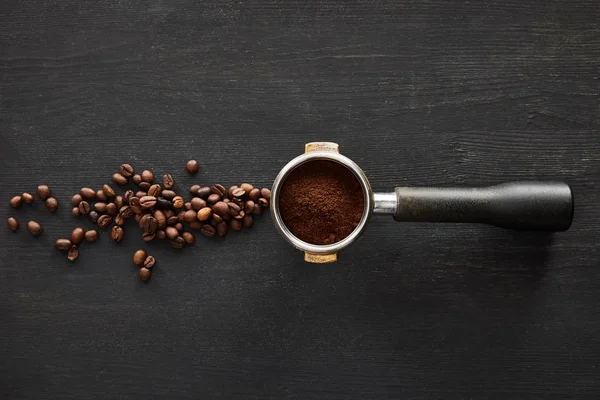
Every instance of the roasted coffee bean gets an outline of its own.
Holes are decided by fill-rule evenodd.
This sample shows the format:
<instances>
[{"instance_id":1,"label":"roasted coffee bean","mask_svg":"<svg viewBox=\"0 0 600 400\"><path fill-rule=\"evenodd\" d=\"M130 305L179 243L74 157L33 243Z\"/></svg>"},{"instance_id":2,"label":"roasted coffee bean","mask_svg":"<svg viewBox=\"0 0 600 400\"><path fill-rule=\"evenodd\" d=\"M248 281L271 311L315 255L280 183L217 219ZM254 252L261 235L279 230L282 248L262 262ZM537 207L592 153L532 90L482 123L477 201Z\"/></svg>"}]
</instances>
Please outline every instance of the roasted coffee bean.
<instances>
[{"instance_id":1,"label":"roasted coffee bean","mask_svg":"<svg viewBox=\"0 0 600 400\"><path fill-rule=\"evenodd\" d=\"M12 231L15 232L17 231L19 227L19 223L17 219L13 217L9 217L11 218L8 218L7 223L8 228Z\"/></svg>"},{"instance_id":2,"label":"roasted coffee bean","mask_svg":"<svg viewBox=\"0 0 600 400\"><path fill-rule=\"evenodd\" d=\"M136 197L131 197L129 201L129 205L131 210L136 214L140 214L143 212L140 201L140 198Z\"/></svg>"},{"instance_id":3,"label":"roasted coffee bean","mask_svg":"<svg viewBox=\"0 0 600 400\"><path fill-rule=\"evenodd\" d=\"M171 202L168 200L162 197L158 197L157 200L155 207L162 210L169 209L171 206Z\"/></svg>"},{"instance_id":4,"label":"roasted coffee bean","mask_svg":"<svg viewBox=\"0 0 600 400\"><path fill-rule=\"evenodd\" d=\"M124 219L127 219L133 216L134 213L132 209L127 205L125 205L121 207L119 211L119 215Z\"/></svg>"},{"instance_id":5,"label":"roasted coffee bean","mask_svg":"<svg viewBox=\"0 0 600 400\"><path fill-rule=\"evenodd\" d=\"M148 190L148 195L151 196L158 197L160 194L162 190L161 186L158 184L152 184Z\"/></svg>"},{"instance_id":6,"label":"roasted coffee bean","mask_svg":"<svg viewBox=\"0 0 600 400\"><path fill-rule=\"evenodd\" d=\"M147 252L142 249L140 249L136 251L133 256L133 261L135 265L142 266L144 262L147 257Z\"/></svg>"},{"instance_id":7,"label":"roasted coffee bean","mask_svg":"<svg viewBox=\"0 0 600 400\"><path fill-rule=\"evenodd\" d=\"M85 240L88 242L93 242L97 241L98 237L98 234L96 230L89 230L85 232Z\"/></svg>"},{"instance_id":8,"label":"roasted coffee bean","mask_svg":"<svg viewBox=\"0 0 600 400\"><path fill-rule=\"evenodd\" d=\"M174 181L173 177L169 174L168 173L163 176L163 186L167 189L171 189L174 185Z\"/></svg>"},{"instance_id":9,"label":"roasted coffee bean","mask_svg":"<svg viewBox=\"0 0 600 400\"><path fill-rule=\"evenodd\" d=\"M195 244L195 236L190 232L183 232L182 235L183 239L185 240L186 244L192 245Z\"/></svg>"},{"instance_id":10,"label":"roasted coffee bean","mask_svg":"<svg viewBox=\"0 0 600 400\"><path fill-rule=\"evenodd\" d=\"M239 207L236 203L230 202L231 203L227 203L229 215L235 216L239 214L241 210L240 205Z\"/></svg>"},{"instance_id":11,"label":"roasted coffee bean","mask_svg":"<svg viewBox=\"0 0 600 400\"><path fill-rule=\"evenodd\" d=\"M83 200L78 204L79 211L81 215L85 215L89 213L91 208L88 202L84 200Z\"/></svg>"},{"instance_id":12,"label":"roasted coffee bean","mask_svg":"<svg viewBox=\"0 0 600 400\"><path fill-rule=\"evenodd\" d=\"M100 213L104 213L106 210L106 203L101 202L96 202L93 206L93 208L96 212Z\"/></svg>"},{"instance_id":13,"label":"roasted coffee bean","mask_svg":"<svg viewBox=\"0 0 600 400\"><path fill-rule=\"evenodd\" d=\"M212 206L212 211L222 217L228 214L229 210L228 203L222 202L224 201L220 201L218 202Z\"/></svg>"},{"instance_id":14,"label":"roasted coffee bean","mask_svg":"<svg viewBox=\"0 0 600 400\"><path fill-rule=\"evenodd\" d=\"M178 212L177 216L178 222L184 222L185 220L185 211L181 211L179 212Z\"/></svg>"},{"instance_id":15,"label":"roasted coffee bean","mask_svg":"<svg viewBox=\"0 0 600 400\"><path fill-rule=\"evenodd\" d=\"M55 248L62 251L68 251L72 246L73 245L69 239L62 238L55 240Z\"/></svg>"},{"instance_id":16,"label":"roasted coffee bean","mask_svg":"<svg viewBox=\"0 0 600 400\"><path fill-rule=\"evenodd\" d=\"M208 195L207 203L210 205L217 203L221 198L218 194L214 194L214 193L209 196Z\"/></svg>"},{"instance_id":17,"label":"roasted coffee bean","mask_svg":"<svg viewBox=\"0 0 600 400\"><path fill-rule=\"evenodd\" d=\"M156 238L156 233L143 233L142 236L143 241L148 242L150 242Z\"/></svg>"},{"instance_id":18,"label":"roasted coffee bean","mask_svg":"<svg viewBox=\"0 0 600 400\"><path fill-rule=\"evenodd\" d=\"M194 175L198 173L199 169L199 163L195 160L189 160L186 165L186 170L189 174Z\"/></svg>"},{"instance_id":19,"label":"roasted coffee bean","mask_svg":"<svg viewBox=\"0 0 600 400\"><path fill-rule=\"evenodd\" d=\"M36 192L37 192L38 197L42 200L46 200L47 198L51 197L51 192L50 188L46 185L39 185Z\"/></svg>"},{"instance_id":20,"label":"roasted coffee bean","mask_svg":"<svg viewBox=\"0 0 600 400\"><path fill-rule=\"evenodd\" d=\"M126 205L129 205L129 200L130 202L131 197L134 197L134 193L133 190L127 190L123 196L123 200Z\"/></svg>"},{"instance_id":21,"label":"roasted coffee bean","mask_svg":"<svg viewBox=\"0 0 600 400\"><path fill-rule=\"evenodd\" d=\"M135 193L135 197L137 197L141 199L143 197L148 195L147 192L140 190Z\"/></svg>"},{"instance_id":22,"label":"roasted coffee bean","mask_svg":"<svg viewBox=\"0 0 600 400\"><path fill-rule=\"evenodd\" d=\"M135 185L139 185L142 181L141 175L137 174L136 174L132 176L132 181Z\"/></svg>"},{"instance_id":23,"label":"roasted coffee bean","mask_svg":"<svg viewBox=\"0 0 600 400\"><path fill-rule=\"evenodd\" d=\"M201 229L201 233L206 236L209 237L215 236L216 232L216 229L212 226L209 224L204 224Z\"/></svg>"},{"instance_id":24,"label":"roasted coffee bean","mask_svg":"<svg viewBox=\"0 0 600 400\"><path fill-rule=\"evenodd\" d=\"M140 199L140 204L143 209L149 209L155 206L156 204L156 197L152 196L145 196L141 198Z\"/></svg>"},{"instance_id":25,"label":"roasted coffee bean","mask_svg":"<svg viewBox=\"0 0 600 400\"><path fill-rule=\"evenodd\" d=\"M231 201L229 198L226 198L222 200L223 202L228 203Z\"/></svg>"},{"instance_id":26,"label":"roasted coffee bean","mask_svg":"<svg viewBox=\"0 0 600 400\"><path fill-rule=\"evenodd\" d=\"M248 196L249 196L250 200L256 202L260 196L260 189L256 188L255 188L251 190Z\"/></svg>"},{"instance_id":27,"label":"roasted coffee bean","mask_svg":"<svg viewBox=\"0 0 600 400\"><path fill-rule=\"evenodd\" d=\"M226 214L221 216L224 221L228 221L232 219L232 216L228 213Z\"/></svg>"},{"instance_id":28,"label":"roasted coffee bean","mask_svg":"<svg viewBox=\"0 0 600 400\"><path fill-rule=\"evenodd\" d=\"M75 194L72 198L72 206L76 208L83 199L81 195L79 194Z\"/></svg>"},{"instance_id":29,"label":"roasted coffee bean","mask_svg":"<svg viewBox=\"0 0 600 400\"><path fill-rule=\"evenodd\" d=\"M245 190L241 188L236 188L238 189L233 190L232 195L235 197L241 197L245 195L246 193L246 191Z\"/></svg>"},{"instance_id":30,"label":"roasted coffee bean","mask_svg":"<svg viewBox=\"0 0 600 400\"><path fill-rule=\"evenodd\" d=\"M143 191L147 192L151 186L151 183L147 182L141 182L138 186L138 188L142 191Z\"/></svg>"},{"instance_id":31,"label":"roasted coffee bean","mask_svg":"<svg viewBox=\"0 0 600 400\"><path fill-rule=\"evenodd\" d=\"M213 212L211 218L211 220L216 222L217 223L222 222L223 220L223 218L219 215Z\"/></svg>"},{"instance_id":32,"label":"roasted coffee bean","mask_svg":"<svg viewBox=\"0 0 600 400\"><path fill-rule=\"evenodd\" d=\"M233 191L239 188L237 185L233 185L229 187L228 192L228 197L231 198L233 197Z\"/></svg>"},{"instance_id":33,"label":"roasted coffee bean","mask_svg":"<svg viewBox=\"0 0 600 400\"><path fill-rule=\"evenodd\" d=\"M172 226L178 223L178 219L176 215L172 216L167 218L167 224L168 226Z\"/></svg>"},{"instance_id":34,"label":"roasted coffee bean","mask_svg":"<svg viewBox=\"0 0 600 400\"><path fill-rule=\"evenodd\" d=\"M80 190L80 193L84 199L89 200L94 200L96 197L96 192L94 189L87 187L85 187Z\"/></svg>"},{"instance_id":35,"label":"roasted coffee bean","mask_svg":"<svg viewBox=\"0 0 600 400\"><path fill-rule=\"evenodd\" d=\"M129 177L133 175L134 175L135 172L133 167L129 164L122 164L120 168L120 174L124 176L125 177Z\"/></svg>"},{"instance_id":36,"label":"roasted coffee bean","mask_svg":"<svg viewBox=\"0 0 600 400\"><path fill-rule=\"evenodd\" d=\"M39 236L43 231L41 224L36 221L29 221L26 226L28 231L34 236Z\"/></svg>"},{"instance_id":37,"label":"roasted coffee bean","mask_svg":"<svg viewBox=\"0 0 600 400\"><path fill-rule=\"evenodd\" d=\"M123 236L124 232L123 233L123 228L117 225L116 225L112 227L111 232L111 239L115 242L120 242L123 240Z\"/></svg>"},{"instance_id":38,"label":"roasted coffee bean","mask_svg":"<svg viewBox=\"0 0 600 400\"><path fill-rule=\"evenodd\" d=\"M102 190L104 194L110 198L110 197L114 197L116 194L113 188L107 184L104 184Z\"/></svg>"},{"instance_id":39,"label":"roasted coffee bean","mask_svg":"<svg viewBox=\"0 0 600 400\"><path fill-rule=\"evenodd\" d=\"M216 230L218 234L219 237L225 236L228 232L228 227L227 222L219 222L216 227Z\"/></svg>"},{"instance_id":40,"label":"roasted coffee bean","mask_svg":"<svg viewBox=\"0 0 600 400\"><path fill-rule=\"evenodd\" d=\"M81 215L78 207L73 207L72 210L72 214L73 216L77 217Z\"/></svg>"},{"instance_id":41,"label":"roasted coffee bean","mask_svg":"<svg viewBox=\"0 0 600 400\"><path fill-rule=\"evenodd\" d=\"M173 207L177 209L182 209L185 203L182 197L180 196L175 196L172 200Z\"/></svg>"},{"instance_id":42,"label":"roasted coffee bean","mask_svg":"<svg viewBox=\"0 0 600 400\"><path fill-rule=\"evenodd\" d=\"M95 211L90 211L88 215L90 220L94 223L96 223L98 220L100 216L100 214Z\"/></svg>"},{"instance_id":43,"label":"roasted coffee bean","mask_svg":"<svg viewBox=\"0 0 600 400\"><path fill-rule=\"evenodd\" d=\"M248 183L242 183L240 186L240 188L244 190L247 195L254 189L254 186Z\"/></svg>"},{"instance_id":44,"label":"roasted coffee bean","mask_svg":"<svg viewBox=\"0 0 600 400\"><path fill-rule=\"evenodd\" d=\"M179 237L179 232L175 227L169 226L165 229L165 232L167 236L170 240L174 240L178 235Z\"/></svg>"},{"instance_id":45,"label":"roasted coffee bean","mask_svg":"<svg viewBox=\"0 0 600 400\"><path fill-rule=\"evenodd\" d=\"M85 236L85 232L83 228L79 227L77 227L72 231L70 241L71 239L72 244L78 245L79 244L84 240Z\"/></svg>"},{"instance_id":46,"label":"roasted coffee bean","mask_svg":"<svg viewBox=\"0 0 600 400\"><path fill-rule=\"evenodd\" d=\"M232 230L237 231L241 231L243 226L243 225L242 221L235 219L231 219L233 220L229 221L229 226Z\"/></svg>"},{"instance_id":47,"label":"roasted coffee bean","mask_svg":"<svg viewBox=\"0 0 600 400\"><path fill-rule=\"evenodd\" d=\"M198 211L203 208L206 207L206 201L198 197L195 197L191 199L190 203L193 210Z\"/></svg>"},{"instance_id":48,"label":"roasted coffee bean","mask_svg":"<svg viewBox=\"0 0 600 400\"><path fill-rule=\"evenodd\" d=\"M140 213L140 214L136 214L134 218L135 218L136 222L139 222L143 216L144 215L146 214Z\"/></svg>"},{"instance_id":49,"label":"roasted coffee bean","mask_svg":"<svg viewBox=\"0 0 600 400\"><path fill-rule=\"evenodd\" d=\"M199 221L195 221L188 223L188 228L194 230L200 230L202 226L202 223Z\"/></svg>"},{"instance_id":50,"label":"roasted coffee bean","mask_svg":"<svg viewBox=\"0 0 600 400\"><path fill-rule=\"evenodd\" d=\"M105 228L109 226L113 221L113 218L109 215L105 214L100 216L97 221L98 226L102 227L100 228Z\"/></svg>"},{"instance_id":51,"label":"roasted coffee bean","mask_svg":"<svg viewBox=\"0 0 600 400\"><path fill-rule=\"evenodd\" d=\"M255 204L252 213L252 215L257 216L262 214L262 208L259 204Z\"/></svg>"},{"instance_id":52,"label":"roasted coffee bean","mask_svg":"<svg viewBox=\"0 0 600 400\"><path fill-rule=\"evenodd\" d=\"M52 212L54 212L56 211L58 207L58 203L57 199L53 197L48 197L50 198L46 199L45 204L48 210Z\"/></svg>"},{"instance_id":53,"label":"roasted coffee bean","mask_svg":"<svg viewBox=\"0 0 600 400\"><path fill-rule=\"evenodd\" d=\"M175 227L180 233L183 232L184 228L183 224L181 223L177 223L175 226Z\"/></svg>"},{"instance_id":54,"label":"roasted coffee bean","mask_svg":"<svg viewBox=\"0 0 600 400\"><path fill-rule=\"evenodd\" d=\"M22 196L14 196L10 201L9 203L11 207L16 208L20 207L22 203Z\"/></svg>"},{"instance_id":55,"label":"roasted coffee bean","mask_svg":"<svg viewBox=\"0 0 600 400\"><path fill-rule=\"evenodd\" d=\"M126 185L128 182L128 178L119 173L115 173L114 175L113 173L112 180L113 182L120 186Z\"/></svg>"},{"instance_id":56,"label":"roasted coffee bean","mask_svg":"<svg viewBox=\"0 0 600 400\"><path fill-rule=\"evenodd\" d=\"M171 240L171 242L170 243L173 248L180 249L184 247L186 243L182 236L177 236L175 239Z\"/></svg>"},{"instance_id":57,"label":"roasted coffee bean","mask_svg":"<svg viewBox=\"0 0 600 400\"><path fill-rule=\"evenodd\" d=\"M184 208L186 211L191 210L192 210L191 202L187 202L184 204Z\"/></svg>"},{"instance_id":58,"label":"roasted coffee bean","mask_svg":"<svg viewBox=\"0 0 600 400\"><path fill-rule=\"evenodd\" d=\"M269 205L269 203L267 199L261 197L261 198L258 199L258 204L262 207L267 208Z\"/></svg>"},{"instance_id":59,"label":"roasted coffee bean","mask_svg":"<svg viewBox=\"0 0 600 400\"><path fill-rule=\"evenodd\" d=\"M249 201L246 201L243 208L246 214L251 214L254 208L255 203L251 200L247 200Z\"/></svg>"},{"instance_id":60,"label":"roasted coffee bean","mask_svg":"<svg viewBox=\"0 0 600 400\"><path fill-rule=\"evenodd\" d=\"M225 197L227 194L227 190L223 185L219 184L215 184L212 189L213 193L217 194L221 197Z\"/></svg>"},{"instance_id":61,"label":"roasted coffee bean","mask_svg":"<svg viewBox=\"0 0 600 400\"><path fill-rule=\"evenodd\" d=\"M22 197L22 201L27 204L31 204L33 202L34 198L30 193L24 192L26 193L23 193L21 197Z\"/></svg>"},{"instance_id":62,"label":"roasted coffee bean","mask_svg":"<svg viewBox=\"0 0 600 400\"><path fill-rule=\"evenodd\" d=\"M117 214L118 210L116 204L112 203L108 203L106 206L106 211L109 215L114 216Z\"/></svg>"},{"instance_id":63,"label":"roasted coffee bean","mask_svg":"<svg viewBox=\"0 0 600 400\"><path fill-rule=\"evenodd\" d=\"M68 256L67 257L69 261L73 262L77 259L79 254L78 251L78 247L75 245L74 245L69 249L68 254Z\"/></svg>"},{"instance_id":64,"label":"roasted coffee bean","mask_svg":"<svg viewBox=\"0 0 600 400\"><path fill-rule=\"evenodd\" d=\"M116 196L114 200L114 203L118 210L119 209L124 205L123 197L121 196Z\"/></svg>"},{"instance_id":65,"label":"roasted coffee bean","mask_svg":"<svg viewBox=\"0 0 600 400\"><path fill-rule=\"evenodd\" d=\"M154 179L154 176L152 172L148 170L144 170L141 175L142 182L152 183Z\"/></svg>"},{"instance_id":66,"label":"roasted coffee bean","mask_svg":"<svg viewBox=\"0 0 600 400\"><path fill-rule=\"evenodd\" d=\"M104 193L105 192L101 189L96 192L96 200L102 202L107 202L108 200L108 196Z\"/></svg>"},{"instance_id":67,"label":"roasted coffee bean","mask_svg":"<svg viewBox=\"0 0 600 400\"><path fill-rule=\"evenodd\" d=\"M207 221L208 223L216 229L216 228L218 224L219 223L215 220L211 219L210 221Z\"/></svg>"},{"instance_id":68,"label":"roasted coffee bean","mask_svg":"<svg viewBox=\"0 0 600 400\"><path fill-rule=\"evenodd\" d=\"M250 215L245 215L242 220L244 227L249 228L250 228L253 226L254 222L254 220L252 216Z\"/></svg>"},{"instance_id":69,"label":"roasted coffee bean","mask_svg":"<svg viewBox=\"0 0 600 400\"><path fill-rule=\"evenodd\" d=\"M155 218L149 214L146 214L140 221L140 226L144 234L155 234L158 229L158 223L156 219L157 218Z\"/></svg>"},{"instance_id":70,"label":"roasted coffee bean","mask_svg":"<svg viewBox=\"0 0 600 400\"><path fill-rule=\"evenodd\" d=\"M230 201L237 205L241 208L245 207L244 206L244 201L240 198L234 198Z\"/></svg>"},{"instance_id":71,"label":"roasted coffee bean","mask_svg":"<svg viewBox=\"0 0 600 400\"><path fill-rule=\"evenodd\" d=\"M168 219L174 216L177 218L177 214L172 210L170 209L166 209L168 210L164 210L165 217Z\"/></svg>"},{"instance_id":72,"label":"roasted coffee bean","mask_svg":"<svg viewBox=\"0 0 600 400\"><path fill-rule=\"evenodd\" d=\"M242 209L237 215L233 216L234 219L242 220L245 215L245 213Z\"/></svg>"},{"instance_id":73,"label":"roasted coffee bean","mask_svg":"<svg viewBox=\"0 0 600 400\"><path fill-rule=\"evenodd\" d=\"M195 219L196 221L196 216L197 212L193 210L186 210L184 214L184 218L186 222L193 222Z\"/></svg>"},{"instance_id":74,"label":"roasted coffee bean","mask_svg":"<svg viewBox=\"0 0 600 400\"><path fill-rule=\"evenodd\" d=\"M192 195L197 196L198 192L198 190L202 187L199 185L192 185L189 190Z\"/></svg>"},{"instance_id":75,"label":"roasted coffee bean","mask_svg":"<svg viewBox=\"0 0 600 400\"><path fill-rule=\"evenodd\" d=\"M262 188L261 191L261 196L268 201L270 200L271 194L271 190L267 188Z\"/></svg>"},{"instance_id":76,"label":"roasted coffee bean","mask_svg":"<svg viewBox=\"0 0 600 400\"><path fill-rule=\"evenodd\" d=\"M195 217L200 221L206 221L210 218L211 218L212 213L212 209L209 207L204 207L196 213Z\"/></svg>"},{"instance_id":77,"label":"roasted coffee bean","mask_svg":"<svg viewBox=\"0 0 600 400\"><path fill-rule=\"evenodd\" d=\"M177 196L177 195L174 191L170 190L163 190L161 194L162 197L168 200L172 200L173 198Z\"/></svg>"},{"instance_id":78,"label":"roasted coffee bean","mask_svg":"<svg viewBox=\"0 0 600 400\"><path fill-rule=\"evenodd\" d=\"M166 238L166 234L164 230L158 230L156 233L156 238L162 240Z\"/></svg>"},{"instance_id":79,"label":"roasted coffee bean","mask_svg":"<svg viewBox=\"0 0 600 400\"><path fill-rule=\"evenodd\" d=\"M139 271L139 279L142 281L148 281L151 277L152 273L151 270L148 269L144 267L141 267Z\"/></svg>"},{"instance_id":80,"label":"roasted coffee bean","mask_svg":"<svg viewBox=\"0 0 600 400\"><path fill-rule=\"evenodd\" d=\"M123 215L117 214L114 219L114 223L119 226L123 226L125 222L125 219L121 216Z\"/></svg>"},{"instance_id":81,"label":"roasted coffee bean","mask_svg":"<svg viewBox=\"0 0 600 400\"><path fill-rule=\"evenodd\" d=\"M160 210L154 210L153 215L154 217L157 221L158 225L158 229L163 229L163 231L166 227L166 217L164 213Z\"/></svg>"},{"instance_id":82,"label":"roasted coffee bean","mask_svg":"<svg viewBox=\"0 0 600 400\"><path fill-rule=\"evenodd\" d=\"M147 256L143 264L145 268L150 269L154 266L156 261L154 256Z\"/></svg>"},{"instance_id":83,"label":"roasted coffee bean","mask_svg":"<svg viewBox=\"0 0 600 400\"><path fill-rule=\"evenodd\" d=\"M212 191L212 190L210 187L206 186L207 187L202 187L197 191L196 195L201 198L205 200L211 195Z\"/></svg>"}]
</instances>

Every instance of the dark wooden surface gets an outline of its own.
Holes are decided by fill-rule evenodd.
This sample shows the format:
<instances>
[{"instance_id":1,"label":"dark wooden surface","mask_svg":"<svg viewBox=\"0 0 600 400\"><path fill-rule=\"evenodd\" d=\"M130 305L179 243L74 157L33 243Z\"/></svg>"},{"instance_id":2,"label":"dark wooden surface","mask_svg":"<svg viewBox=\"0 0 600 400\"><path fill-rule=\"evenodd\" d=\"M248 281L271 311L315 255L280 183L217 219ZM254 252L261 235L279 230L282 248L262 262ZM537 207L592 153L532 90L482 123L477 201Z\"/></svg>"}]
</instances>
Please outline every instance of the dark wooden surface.
<instances>
[{"instance_id":1,"label":"dark wooden surface","mask_svg":"<svg viewBox=\"0 0 600 400\"><path fill-rule=\"evenodd\" d=\"M36 218L46 227L42 238L0 230L0 397L41 399L188 398L302 399L435 398L598 398L600 394L600 293L599 196L600 162L599 109L600 5L597 1L269 1L5 1L0 5L1 149L2 217ZM576 192L576 218L570 231L552 236L510 232L484 226L397 224L387 217L374 220L363 238L334 265L310 265L278 236L267 214L251 230L220 241L200 237L196 246L178 253L162 241L145 246L132 226L123 244L114 245L104 233L97 244L83 246L79 260L73 266L51 244L81 222L70 216L69 197L81 186L101 187L124 160L159 173L173 172L180 189L195 183L271 183L279 169L313 140L332 140L365 169L377 191L400 185L484 185L519 179L564 179ZM39 204L13 212L7 205L11 196L48 182L62 205L54 217ZM155 254L159 262L150 284L140 284L130 259L140 245ZM186 159L200 159L203 171L194 179L183 173Z\"/></svg>"}]
</instances>

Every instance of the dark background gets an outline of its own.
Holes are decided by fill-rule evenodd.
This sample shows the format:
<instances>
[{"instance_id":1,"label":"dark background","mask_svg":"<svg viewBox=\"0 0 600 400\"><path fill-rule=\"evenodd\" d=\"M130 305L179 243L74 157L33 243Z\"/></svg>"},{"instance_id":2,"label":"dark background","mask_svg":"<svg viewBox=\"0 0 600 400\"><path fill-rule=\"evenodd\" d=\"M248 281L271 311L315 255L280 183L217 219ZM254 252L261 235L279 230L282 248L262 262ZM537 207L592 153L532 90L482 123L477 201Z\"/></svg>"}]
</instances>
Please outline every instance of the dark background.
<instances>
[{"instance_id":1,"label":"dark background","mask_svg":"<svg viewBox=\"0 0 600 400\"><path fill-rule=\"evenodd\" d=\"M599 107L600 7L599 1L227 1L3 1L0 7L1 145L2 220L14 214L23 224L18 234L0 228L0 398L139 398L358 399L375 398L597 398L600 394L600 253L598 219L600 164ZM278 235L267 214L250 230L219 240L199 236L196 246L177 252L161 241L143 245L136 227L126 229L126 241L116 246L105 232L97 244L83 244L78 261L71 265L52 243L86 221L70 216L70 196L82 186L102 187L123 161L159 174L172 172L181 191L193 183L229 185L246 181L268 187L285 162L302 152L305 141L338 141L343 152L364 168L375 190L388 190L397 185L485 185L520 179L562 179L572 185L577 202L573 228L555 236L511 232L485 226L398 224L390 218L374 218L366 234L333 265L310 265ZM10 197L47 182L60 202L59 212L52 216L39 201L15 211L8 207ZM156 256L159 262L149 284L140 283L130 257L141 246ZM46 231L36 240L23 227L31 217L41 221ZM199 159L202 173L192 178L183 171L188 158Z\"/></svg>"}]
</instances>

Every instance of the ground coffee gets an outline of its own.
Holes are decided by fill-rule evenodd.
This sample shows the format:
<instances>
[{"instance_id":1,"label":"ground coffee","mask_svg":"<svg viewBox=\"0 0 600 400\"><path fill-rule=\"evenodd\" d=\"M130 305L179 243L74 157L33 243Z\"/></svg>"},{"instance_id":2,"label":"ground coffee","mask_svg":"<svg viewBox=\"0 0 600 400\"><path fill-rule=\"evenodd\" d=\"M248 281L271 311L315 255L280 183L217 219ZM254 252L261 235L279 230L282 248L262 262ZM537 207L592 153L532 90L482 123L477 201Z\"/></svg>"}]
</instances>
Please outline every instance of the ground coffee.
<instances>
[{"instance_id":1,"label":"ground coffee","mask_svg":"<svg viewBox=\"0 0 600 400\"><path fill-rule=\"evenodd\" d=\"M349 236L358 225L363 215L364 200L361 186L356 176L345 167L335 162L318 160L306 163L293 170L285 180L280 193L279 206L281 215L286 226L296 237L311 244L324 245L336 243Z\"/></svg>"}]
</instances>

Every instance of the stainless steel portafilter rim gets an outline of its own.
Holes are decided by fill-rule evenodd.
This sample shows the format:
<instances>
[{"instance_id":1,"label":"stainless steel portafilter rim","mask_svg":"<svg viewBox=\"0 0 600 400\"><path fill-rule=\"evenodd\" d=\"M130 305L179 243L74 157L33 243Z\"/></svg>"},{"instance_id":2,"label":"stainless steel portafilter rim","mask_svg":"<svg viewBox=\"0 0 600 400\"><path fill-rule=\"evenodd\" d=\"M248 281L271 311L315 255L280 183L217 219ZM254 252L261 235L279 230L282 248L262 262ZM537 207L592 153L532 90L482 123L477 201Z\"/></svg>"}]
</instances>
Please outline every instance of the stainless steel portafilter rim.
<instances>
[{"instance_id":1,"label":"stainless steel portafilter rim","mask_svg":"<svg viewBox=\"0 0 600 400\"><path fill-rule=\"evenodd\" d=\"M358 165L348 158L336 152L330 151L310 151L295 158L285 165L277 176L272 186L271 199L271 214L277 229L286 240L296 248L305 252L305 259L311 255L335 255L340 251L355 241L361 234L364 230L373 210L373 198L370 184L365 174ZM327 245L317 245L305 242L292 234L285 224L279 210L279 193L288 175L296 168L303 164L318 160L333 161L349 169L355 176L358 180L361 186L364 203L363 215L358 225L351 234L342 240L333 244ZM315 262L328 262L326 261L312 261Z\"/></svg>"}]
</instances>

